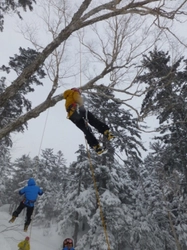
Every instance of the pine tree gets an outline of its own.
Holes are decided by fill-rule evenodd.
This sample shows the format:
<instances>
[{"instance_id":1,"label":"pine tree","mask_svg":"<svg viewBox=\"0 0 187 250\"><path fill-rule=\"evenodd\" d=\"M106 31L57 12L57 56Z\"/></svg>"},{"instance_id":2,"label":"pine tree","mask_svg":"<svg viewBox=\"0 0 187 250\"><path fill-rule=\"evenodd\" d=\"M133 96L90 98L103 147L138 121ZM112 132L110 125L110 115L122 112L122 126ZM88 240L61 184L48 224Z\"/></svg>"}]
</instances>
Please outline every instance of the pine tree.
<instances>
[{"instance_id":1,"label":"pine tree","mask_svg":"<svg viewBox=\"0 0 187 250\"><path fill-rule=\"evenodd\" d=\"M93 179L91 167L84 146L80 145L79 149L76 153L78 154L77 161L71 164L68 172L69 174L69 178L65 193L65 202L62 213L59 218L59 224L62 229L61 233L65 233L68 227L71 229L71 234L77 244L77 249L81 249L86 246L90 249L107 249L107 245L102 223L103 218L106 224L108 233L112 248L110 249L115 249L116 246L123 247L128 242L130 242L130 234L131 224L128 222L133 220L132 209L134 202L133 194L135 190L134 189L130 178L125 168L121 166L115 161L112 168L101 164L99 157L91 154L91 162L94 174L94 179ZM104 217L100 218L100 207L98 203L95 186L96 185L98 192ZM109 161L109 165L113 165Z\"/></svg>"},{"instance_id":2,"label":"pine tree","mask_svg":"<svg viewBox=\"0 0 187 250\"><path fill-rule=\"evenodd\" d=\"M187 105L186 99L187 91L186 85L187 77L187 60L180 59L175 63L171 64L168 52L158 51L156 49L152 52L150 52L150 57L146 56L145 55L141 65L148 71L137 78L138 82L146 84L148 86L148 90L143 102L141 111L143 115L156 114L160 124L159 130L160 132L160 136L156 138L161 140L167 146L168 162L165 163L171 172L173 168L183 172L187 181L187 154L186 156L187 148L187 125L186 121Z\"/></svg>"},{"instance_id":3,"label":"pine tree","mask_svg":"<svg viewBox=\"0 0 187 250\"><path fill-rule=\"evenodd\" d=\"M92 187L92 181L89 164L86 151L84 146L80 145L78 150L76 151L77 157L77 161L72 163L67 171L67 174L65 182L65 188L63 209L61 214L58 219L60 220L59 225L61 225L61 233L65 233L68 227L72 228L72 233L75 243L77 242L79 235L81 231L87 231L89 218L93 214L95 207L96 202L95 197L94 191Z\"/></svg>"},{"instance_id":4,"label":"pine tree","mask_svg":"<svg viewBox=\"0 0 187 250\"><path fill-rule=\"evenodd\" d=\"M178 230L178 225L185 223L181 218L186 218L186 214L184 211L185 204L183 195L180 191L180 183L183 178L179 172L175 170L172 174L165 171L164 164L162 160L163 149L163 145L159 143L155 143L151 145L152 152L146 157L144 167L145 165L144 171L142 174L144 190L145 198L145 203L147 207L150 214L154 215L156 229L158 232L160 231L162 241L161 242L166 249L173 249L177 246L185 245L186 234L185 231ZM181 234L183 239L180 241L180 236ZM178 246L177 249L181 249Z\"/></svg>"},{"instance_id":5,"label":"pine tree","mask_svg":"<svg viewBox=\"0 0 187 250\"><path fill-rule=\"evenodd\" d=\"M1 145L0 164L0 188L1 192L0 201L1 206L3 204L8 204L10 201L11 200L9 191L9 179L11 175L11 167L12 169L10 153L8 148Z\"/></svg>"},{"instance_id":6,"label":"pine tree","mask_svg":"<svg viewBox=\"0 0 187 250\"><path fill-rule=\"evenodd\" d=\"M12 98L6 101L6 104L0 110L0 126L2 127L6 127L11 121L15 119L21 115L26 111L27 111L31 110L32 105L30 100L29 100L24 96L30 92L34 92L36 90L31 86L35 84L38 85L42 85L42 82L38 79L40 78L41 79L45 77L45 73L41 66L36 72L33 76L28 79L23 87L20 88L16 95ZM34 50L29 48L27 50L20 47L19 52L20 50L20 55L15 55L14 57L10 57L9 65L8 67L4 65L0 68L0 70L5 71L3 72L9 73L13 70L14 71L19 75L22 70L26 67L35 59L38 54L39 53ZM4 145L11 147L12 143L10 135L6 135L0 142L3 146ZM0 94L4 92L7 86L6 83L6 79L7 78L3 77L0 80ZM25 123L25 124L15 128L16 133L17 132L24 132L26 126L27 129L27 123Z\"/></svg>"},{"instance_id":7,"label":"pine tree","mask_svg":"<svg viewBox=\"0 0 187 250\"><path fill-rule=\"evenodd\" d=\"M160 124L159 129L160 135L154 138L158 141L152 144L152 148L155 156L149 159L149 167L151 172L155 172L155 175L162 191L162 204L158 204L161 209L160 213L164 219L165 223L161 225L163 231L168 232L172 240L172 242L168 236L166 238L166 245L169 246L173 241L179 250L185 243L186 236L184 229L182 234L180 225L182 224L185 229L184 220L181 219L186 217L186 213L184 211L186 196L186 186L180 184L187 181L187 170L186 166L187 160L186 149L187 151L186 135L187 129L185 120L187 107L186 102L186 94L187 66L186 61L182 57L175 63L170 63L170 57L168 52L158 51L156 49L152 52L150 52L150 56L145 56L142 62L142 66L145 68L146 72L137 78L137 82L148 85L148 90L142 105L142 114L145 116L149 114L156 114ZM164 210L168 212L164 216Z\"/></svg>"},{"instance_id":8,"label":"pine tree","mask_svg":"<svg viewBox=\"0 0 187 250\"><path fill-rule=\"evenodd\" d=\"M3 31L4 27L4 15L13 11L14 12L22 19L22 17L19 10L21 7L26 12L28 7L31 12L33 9L33 3L37 3L36 2L35 0L20 0L16 1L12 0L5 0L0 2L0 31Z\"/></svg>"},{"instance_id":9,"label":"pine tree","mask_svg":"<svg viewBox=\"0 0 187 250\"><path fill-rule=\"evenodd\" d=\"M35 164L37 171L36 177L40 185L44 190L44 194L42 198L38 202L37 207L40 213L35 217L39 221L46 222L47 227L47 221L52 220L56 221L56 219L62 212L62 205L64 200L63 187L63 181L66 169L64 156L60 150L57 154L53 154L53 149L47 148L49 149L42 150L41 159L35 158Z\"/></svg>"},{"instance_id":10,"label":"pine tree","mask_svg":"<svg viewBox=\"0 0 187 250\"><path fill-rule=\"evenodd\" d=\"M8 199L9 203L11 204L10 213L12 213L16 208L23 198L23 197L19 195L18 191L22 188L27 185L27 182L30 177L33 177L32 160L28 155L23 155L22 157L15 160L16 161L11 164L11 169L9 169L10 174L8 177L8 179L6 185L6 192Z\"/></svg>"},{"instance_id":11,"label":"pine tree","mask_svg":"<svg viewBox=\"0 0 187 250\"><path fill-rule=\"evenodd\" d=\"M104 137L100 139L105 142L103 144L107 144L107 148L109 148L109 152L108 156L110 161L114 161L114 156L115 152L114 148L119 150L121 152L125 152L126 156L126 164L128 164L128 157L132 157L136 159L141 163L141 154L140 150L146 150L143 145L141 141L141 135L139 129L138 131L137 123L136 119L134 119L129 111L122 108L120 104L109 98L114 96L110 90L104 90L101 94L101 88L98 93L89 95L87 99L87 103L86 105L91 112L100 120L106 123L111 129L116 137L116 139L112 146Z\"/></svg>"}]
</instances>

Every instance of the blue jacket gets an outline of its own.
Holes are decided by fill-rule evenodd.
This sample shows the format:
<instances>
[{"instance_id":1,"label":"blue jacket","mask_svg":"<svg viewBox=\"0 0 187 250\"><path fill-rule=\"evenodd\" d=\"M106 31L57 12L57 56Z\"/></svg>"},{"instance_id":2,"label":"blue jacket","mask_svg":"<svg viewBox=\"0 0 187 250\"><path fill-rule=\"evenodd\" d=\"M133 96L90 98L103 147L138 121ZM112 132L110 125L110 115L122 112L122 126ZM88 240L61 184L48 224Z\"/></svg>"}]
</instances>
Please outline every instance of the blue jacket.
<instances>
[{"instance_id":1,"label":"blue jacket","mask_svg":"<svg viewBox=\"0 0 187 250\"><path fill-rule=\"evenodd\" d=\"M24 204L30 207L33 207L34 206L34 202L35 202L38 196L38 195L42 195L44 190L40 189L40 187L36 185L35 180L32 178L31 177L28 181L28 186L25 187L19 191L19 194L22 195L24 194L25 196L25 198L23 202Z\"/></svg>"},{"instance_id":2,"label":"blue jacket","mask_svg":"<svg viewBox=\"0 0 187 250\"><path fill-rule=\"evenodd\" d=\"M74 250L74 248L72 247L68 249L68 247L65 247L61 250Z\"/></svg>"}]
</instances>

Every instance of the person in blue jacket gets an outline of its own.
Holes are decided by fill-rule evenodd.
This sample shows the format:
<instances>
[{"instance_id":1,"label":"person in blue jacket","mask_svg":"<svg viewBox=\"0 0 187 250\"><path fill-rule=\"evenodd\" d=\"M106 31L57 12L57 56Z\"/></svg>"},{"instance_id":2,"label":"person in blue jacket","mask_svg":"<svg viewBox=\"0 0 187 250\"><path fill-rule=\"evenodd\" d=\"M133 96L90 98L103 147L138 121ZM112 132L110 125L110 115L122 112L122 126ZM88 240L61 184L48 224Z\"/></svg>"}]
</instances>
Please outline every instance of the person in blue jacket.
<instances>
[{"instance_id":1,"label":"person in blue jacket","mask_svg":"<svg viewBox=\"0 0 187 250\"><path fill-rule=\"evenodd\" d=\"M73 240L70 238L66 238L63 243L63 246L62 250L74 250L73 245Z\"/></svg>"},{"instance_id":2,"label":"person in blue jacket","mask_svg":"<svg viewBox=\"0 0 187 250\"><path fill-rule=\"evenodd\" d=\"M32 178L31 177L28 181L28 186L26 186L20 190L19 189L19 194L22 195L24 195L24 198L20 203L16 210L13 212L12 217L9 222L12 222L12 224L24 208L27 208L25 225L24 226L24 231L26 232L31 221L31 217L33 213L34 209L34 204L37 199L38 195L42 195L43 194L43 190L38 186L36 184L34 179Z\"/></svg>"}]
</instances>

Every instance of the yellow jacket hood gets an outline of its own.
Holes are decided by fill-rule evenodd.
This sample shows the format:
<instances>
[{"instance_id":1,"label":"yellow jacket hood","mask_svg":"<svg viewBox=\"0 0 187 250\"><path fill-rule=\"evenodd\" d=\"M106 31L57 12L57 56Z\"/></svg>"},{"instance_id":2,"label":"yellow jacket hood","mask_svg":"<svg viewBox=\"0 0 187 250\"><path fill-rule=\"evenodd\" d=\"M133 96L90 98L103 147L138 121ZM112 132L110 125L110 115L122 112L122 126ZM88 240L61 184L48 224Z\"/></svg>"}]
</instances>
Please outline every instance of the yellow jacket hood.
<instances>
[{"instance_id":1,"label":"yellow jacket hood","mask_svg":"<svg viewBox=\"0 0 187 250\"><path fill-rule=\"evenodd\" d=\"M69 118L73 113L75 110L76 109L72 110L74 109L69 110L69 109L71 105L75 105L75 106L77 105L82 106L83 104L83 99L78 91L70 89L66 90L63 94L63 96L65 100L65 107L68 113Z\"/></svg>"}]
</instances>

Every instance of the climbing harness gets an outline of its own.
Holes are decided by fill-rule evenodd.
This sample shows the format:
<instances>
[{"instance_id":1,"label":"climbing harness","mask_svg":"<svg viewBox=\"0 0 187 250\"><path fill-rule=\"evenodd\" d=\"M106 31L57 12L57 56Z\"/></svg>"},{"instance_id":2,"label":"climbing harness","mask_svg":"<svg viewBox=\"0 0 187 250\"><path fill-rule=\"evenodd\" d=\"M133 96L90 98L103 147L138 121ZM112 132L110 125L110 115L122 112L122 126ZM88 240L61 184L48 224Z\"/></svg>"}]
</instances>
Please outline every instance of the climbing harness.
<instances>
[{"instance_id":1,"label":"climbing harness","mask_svg":"<svg viewBox=\"0 0 187 250\"><path fill-rule=\"evenodd\" d=\"M90 125L89 127L88 113L88 109L85 109L85 119L83 116L84 124L85 122L85 126L92 134L92 129Z\"/></svg>"},{"instance_id":2,"label":"climbing harness","mask_svg":"<svg viewBox=\"0 0 187 250\"><path fill-rule=\"evenodd\" d=\"M70 112L72 109L72 111L76 110L77 106L77 104L75 103L71 104L66 110L68 112Z\"/></svg>"}]
</instances>

